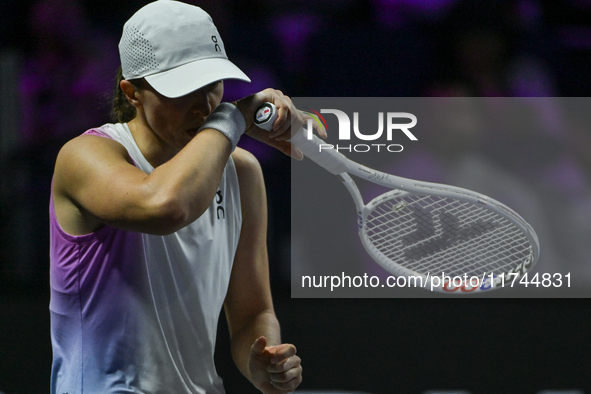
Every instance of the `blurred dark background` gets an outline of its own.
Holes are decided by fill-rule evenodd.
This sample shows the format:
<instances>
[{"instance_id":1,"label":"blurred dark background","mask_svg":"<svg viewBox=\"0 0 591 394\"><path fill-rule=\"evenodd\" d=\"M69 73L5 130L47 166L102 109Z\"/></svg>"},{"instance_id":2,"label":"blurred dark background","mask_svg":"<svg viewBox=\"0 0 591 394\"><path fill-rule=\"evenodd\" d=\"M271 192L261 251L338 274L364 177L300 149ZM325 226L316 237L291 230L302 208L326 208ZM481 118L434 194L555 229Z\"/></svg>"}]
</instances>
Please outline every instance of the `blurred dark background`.
<instances>
[{"instance_id":1,"label":"blurred dark background","mask_svg":"<svg viewBox=\"0 0 591 394\"><path fill-rule=\"evenodd\" d=\"M458 96L587 97L591 89L591 2L587 0L389 0L247 1L209 0L189 2L208 10L217 25L230 58L253 79L251 85L227 81L225 99L231 101L270 86L281 89L290 96L388 96ZM321 300L289 298L290 160L244 137L240 144L255 153L262 163L269 192L270 213L269 248L276 307L286 341L296 343L304 363L304 390L336 389L386 393L420 393L430 389L455 389L478 393L535 393L547 389L585 389L588 384L591 299L482 300L355 299ZM109 99L118 62L117 44L123 24L146 1L2 0L0 7L0 275L0 393L40 393L48 391L51 356L48 303L48 201L55 156L64 142L90 128L109 122ZM589 123L581 123L577 132L556 138L567 151L577 179L569 183L580 207L580 230L591 237L589 191L591 168L591 132ZM226 325L222 316L216 361L229 393L254 393L231 363ZM573 257L583 247L565 242L555 248ZM588 253L577 260L587 269ZM532 186L546 193L542 179ZM508 147L514 140L504 135Z\"/></svg>"}]
</instances>

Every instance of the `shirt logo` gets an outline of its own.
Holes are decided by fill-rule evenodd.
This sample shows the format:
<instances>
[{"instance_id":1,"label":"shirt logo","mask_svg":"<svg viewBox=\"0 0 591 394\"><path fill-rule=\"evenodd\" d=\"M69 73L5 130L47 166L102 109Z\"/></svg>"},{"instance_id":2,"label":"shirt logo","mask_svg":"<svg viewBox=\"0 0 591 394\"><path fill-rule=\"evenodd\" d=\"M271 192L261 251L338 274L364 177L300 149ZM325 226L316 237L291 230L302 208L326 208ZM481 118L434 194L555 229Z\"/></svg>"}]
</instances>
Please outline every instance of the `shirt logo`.
<instances>
[{"instance_id":1,"label":"shirt logo","mask_svg":"<svg viewBox=\"0 0 591 394\"><path fill-rule=\"evenodd\" d=\"M225 219L225 211L223 206L221 205L223 201L223 196L221 190L217 189L215 201L217 205L218 205L216 209L217 218L220 219Z\"/></svg>"}]
</instances>

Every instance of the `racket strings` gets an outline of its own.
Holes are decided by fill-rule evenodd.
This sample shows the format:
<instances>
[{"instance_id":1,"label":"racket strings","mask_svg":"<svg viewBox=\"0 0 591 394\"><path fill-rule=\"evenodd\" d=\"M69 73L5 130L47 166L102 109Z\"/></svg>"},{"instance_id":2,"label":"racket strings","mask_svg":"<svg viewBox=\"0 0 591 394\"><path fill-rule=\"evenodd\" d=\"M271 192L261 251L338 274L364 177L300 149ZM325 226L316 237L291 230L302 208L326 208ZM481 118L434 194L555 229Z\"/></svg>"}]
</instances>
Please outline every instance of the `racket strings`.
<instances>
[{"instance_id":1,"label":"racket strings","mask_svg":"<svg viewBox=\"0 0 591 394\"><path fill-rule=\"evenodd\" d=\"M418 273L436 275L444 273L448 275L460 274L481 275L504 273L514 268L530 254L531 248L527 238L518 227L495 212L471 203L459 201L448 197L411 195L388 200L377 204L366 218L363 229L369 242L382 262L388 265L397 264Z\"/></svg>"}]
</instances>

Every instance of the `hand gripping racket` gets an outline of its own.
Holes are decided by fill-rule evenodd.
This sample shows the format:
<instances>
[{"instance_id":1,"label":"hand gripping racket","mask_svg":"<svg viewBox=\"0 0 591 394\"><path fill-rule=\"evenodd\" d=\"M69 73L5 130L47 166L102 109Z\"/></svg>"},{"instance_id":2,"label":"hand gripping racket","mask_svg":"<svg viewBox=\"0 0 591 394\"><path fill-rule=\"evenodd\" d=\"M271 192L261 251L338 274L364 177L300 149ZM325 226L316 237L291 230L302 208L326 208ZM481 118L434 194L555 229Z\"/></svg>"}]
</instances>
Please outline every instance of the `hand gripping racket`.
<instances>
[{"instance_id":1,"label":"hand gripping racket","mask_svg":"<svg viewBox=\"0 0 591 394\"><path fill-rule=\"evenodd\" d=\"M539 256L539 242L533 228L515 212L503 204L491 198L475 192L457 187L408 179L381 172L352 161L314 135L309 140L306 132L303 128L289 141L314 162L339 177L353 198L357 211L358 234L367 253L380 265L395 276L420 277L424 287L441 292L481 292L501 287L518 278L534 266ZM365 205L357 186L349 174L385 187L391 190L375 198ZM255 112L254 123L261 128L270 130L277 115L275 105L266 102Z\"/></svg>"}]
</instances>

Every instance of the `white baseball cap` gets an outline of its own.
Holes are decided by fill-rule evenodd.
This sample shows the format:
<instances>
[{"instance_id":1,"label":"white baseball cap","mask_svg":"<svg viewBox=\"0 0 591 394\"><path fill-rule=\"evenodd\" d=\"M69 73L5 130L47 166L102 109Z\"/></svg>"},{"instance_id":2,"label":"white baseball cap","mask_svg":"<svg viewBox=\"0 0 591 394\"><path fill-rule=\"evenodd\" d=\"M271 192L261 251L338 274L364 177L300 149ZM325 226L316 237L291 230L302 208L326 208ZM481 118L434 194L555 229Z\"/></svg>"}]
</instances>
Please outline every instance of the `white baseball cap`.
<instances>
[{"instance_id":1,"label":"white baseball cap","mask_svg":"<svg viewBox=\"0 0 591 394\"><path fill-rule=\"evenodd\" d=\"M222 40L210 16L199 7L173 0L158 0L141 8L125 23L119 47L123 76L126 80L140 78L145 78L154 89L164 96L171 98L181 97L213 82L224 79L236 79L250 82L249 78L238 67L228 60Z\"/></svg>"}]
</instances>

